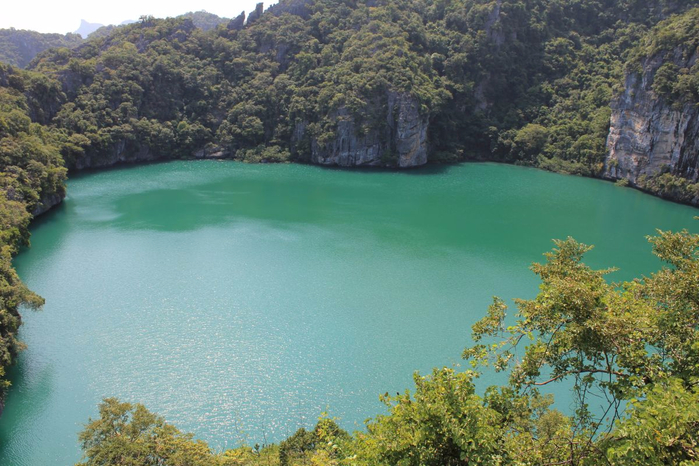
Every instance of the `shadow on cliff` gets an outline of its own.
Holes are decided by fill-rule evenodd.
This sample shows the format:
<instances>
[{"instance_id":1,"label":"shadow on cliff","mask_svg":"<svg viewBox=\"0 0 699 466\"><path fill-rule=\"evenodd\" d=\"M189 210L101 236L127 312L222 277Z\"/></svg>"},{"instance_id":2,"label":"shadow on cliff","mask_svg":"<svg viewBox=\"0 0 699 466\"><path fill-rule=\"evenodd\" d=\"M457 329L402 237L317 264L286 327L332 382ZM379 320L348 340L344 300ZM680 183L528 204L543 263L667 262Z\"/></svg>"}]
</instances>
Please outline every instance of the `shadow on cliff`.
<instances>
[{"instance_id":1,"label":"shadow on cliff","mask_svg":"<svg viewBox=\"0 0 699 466\"><path fill-rule=\"evenodd\" d=\"M12 453L32 448L32 445L18 445L12 441L16 438L15 431L29 429L39 413L45 410L48 405L53 391L55 370L50 364L40 368L33 374L29 376L30 368L24 357L20 356L17 363L8 370L8 377L12 384L5 401L5 409L2 415L2 423L0 423L0 463L3 457L12 457Z\"/></svg>"}]
</instances>

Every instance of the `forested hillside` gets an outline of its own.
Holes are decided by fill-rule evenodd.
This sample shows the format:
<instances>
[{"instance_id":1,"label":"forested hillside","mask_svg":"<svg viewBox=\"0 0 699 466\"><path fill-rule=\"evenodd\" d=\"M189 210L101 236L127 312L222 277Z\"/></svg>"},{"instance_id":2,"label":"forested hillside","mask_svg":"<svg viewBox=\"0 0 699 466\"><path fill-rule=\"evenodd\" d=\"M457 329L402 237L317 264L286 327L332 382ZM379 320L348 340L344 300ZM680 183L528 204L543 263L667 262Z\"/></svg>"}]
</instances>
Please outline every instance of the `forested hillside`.
<instances>
[{"instance_id":1,"label":"forested hillside","mask_svg":"<svg viewBox=\"0 0 699 466\"><path fill-rule=\"evenodd\" d=\"M612 113L605 176L620 179L666 198L699 205L699 114L697 104L699 100L699 67L697 49L699 42L697 27L699 23L699 9L694 9L683 15L673 17L659 24L632 50L631 57L627 63L624 89L612 100Z\"/></svg>"},{"instance_id":2,"label":"forested hillside","mask_svg":"<svg viewBox=\"0 0 699 466\"><path fill-rule=\"evenodd\" d=\"M497 160L567 173L616 179L671 199L699 205L699 67L698 62L699 0L286 0L263 13L261 6L246 18L244 14L222 24L205 15L164 19L143 17L136 23L105 31L71 49L67 43L39 54L25 72L0 64L1 243L0 376L21 346L16 340L20 304L37 307L42 301L23 286L11 266L11 256L28 241L27 222L63 197L66 168L77 169L170 158L231 158L252 162L305 162L331 165L403 167L468 160ZM598 464L604 458L612 464L690 464L699 460L696 446L697 317L697 237L684 233L654 239L657 254L672 266L652 277L615 287L579 262L585 248L572 242L563 243L537 271L551 291L521 305L523 323L513 331L551 337L547 345L536 339L526 366L514 369L512 387L492 389L483 398L475 395L472 373L435 372L431 377L417 379L416 395L387 399L392 415L378 418L365 434L351 438L326 421L313 432L300 432L278 447L264 450L286 465L292 457L324 464ZM144 410L112 401L103 405L102 420L89 426L82 439L91 464L142 464L100 462L105 438L124 443L110 436L116 418L148 457L164 437L175 453L182 447L203 456L181 464L216 464L206 445L192 441ZM532 390L538 381L537 357L563 376L576 378L579 389L598 388L616 402L630 402L631 409L611 433L605 435L583 407L572 419L559 414ZM502 331L501 304L497 302L475 334L492 336ZM260 460L262 453L249 448L217 457L221 464L246 464ZM492 355L498 368L506 368L510 356L479 347L467 354L482 362ZM561 319L566 325L562 334L550 326ZM648 324L636 333L631 322ZM609 376L606 382L590 376L601 373Z\"/></svg>"},{"instance_id":3,"label":"forested hillside","mask_svg":"<svg viewBox=\"0 0 699 466\"><path fill-rule=\"evenodd\" d=\"M371 165L408 167L433 162L485 159L531 165L559 172L616 178L605 166L612 100L623 90L624 77L650 48L643 44L663 36L664 48L682 47L689 63L694 63L696 45L666 32L677 26L670 21L652 29L658 21L696 5L697 1L671 2L541 0L537 1L442 1L402 0L386 2L288 0L261 14L261 7L246 19L244 14L207 32L196 27L188 16L163 20L148 18L92 40L74 50L54 49L39 57L31 68L60 80L67 101L52 123L74 137L77 151L65 154L68 165L77 168L110 165L116 162L185 157L228 157L252 161L297 161L348 166ZM691 184L682 197L624 176L617 177L683 202L694 202L696 187ZM683 19L692 35L697 21L695 13ZM678 175L690 184L696 182L695 171ZM658 92L659 100L673 98L669 93ZM696 92L682 95L696 103ZM688 89L697 84L689 80L682 85Z\"/></svg>"},{"instance_id":4,"label":"forested hillside","mask_svg":"<svg viewBox=\"0 0 699 466\"><path fill-rule=\"evenodd\" d=\"M77 34L47 34L26 30L17 30L12 28L10 29L0 29L0 62L15 66L22 68L26 67L33 58L38 54L50 48L65 47L72 48L82 43L82 38Z\"/></svg>"},{"instance_id":5,"label":"forested hillside","mask_svg":"<svg viewBox=\"0 0 699 466\"><path fill-rule=\"evenodd\" d=\"M5 371L23 345L15 337L21 320L18 310L21 304L35 309L44 302L41 298L27 289L16 274L11 261L21 246L29 245L29 233L28 228L31 218L59 202L65 194L64 184L66 173L60 153L60 143L55 131L31 120L45 121L43 110L57 104L50 99L60 93L57 83L40 74L16 71L0 64L0 396L3 396L9 384L5 377Z\"/></svg>"}]
</instances>

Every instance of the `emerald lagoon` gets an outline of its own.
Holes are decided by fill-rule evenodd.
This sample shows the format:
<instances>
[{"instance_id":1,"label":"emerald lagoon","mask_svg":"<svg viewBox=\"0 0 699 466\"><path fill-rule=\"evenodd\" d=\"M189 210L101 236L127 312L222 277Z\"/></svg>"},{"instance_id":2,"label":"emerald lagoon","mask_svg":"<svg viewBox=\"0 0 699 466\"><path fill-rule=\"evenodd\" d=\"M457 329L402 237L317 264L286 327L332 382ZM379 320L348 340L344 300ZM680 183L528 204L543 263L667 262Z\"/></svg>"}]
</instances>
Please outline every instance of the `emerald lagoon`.
<instances>
[{"instance_id":1,"label":"emerald lagoon","mask_svg":"<svg viewBox=\"0 0 699 466\"><path fill-rule=\"evenodd\" d=\"M0 423L0 464L10 466L71 465L81 458L77 434L105 396L140 403L218 449L280 441L300 427L312 427L323 411L335 417L346 430L362 429L364 419L386 412L377 396L411 389L413 372L427 373L434 366L464 365L459 356L470 341L470 326L482 316L495 294L508 301L536 296L538 280L528 267L554 246L550 239L571 237L596 246L585 261L595 268L619 267L611 276L616 282L651 273L660 266L645 238L659 229L698 231L697 209L671 203L603 181L560 175L522 167L486 163L434 166L407 171L343 170L301 165L254 165L223 161L182 161L121 168L77 175L69 181L66 202L32 224L32 246L15 258L16 270L29 287L47 300L42 312L24 311L20 338L29 346L9 373L13 382ZM488 374L479 381L482 387L500 380ZM566 391L559 386L557 395L565 410Z\"/></svg>"}]
</instances>

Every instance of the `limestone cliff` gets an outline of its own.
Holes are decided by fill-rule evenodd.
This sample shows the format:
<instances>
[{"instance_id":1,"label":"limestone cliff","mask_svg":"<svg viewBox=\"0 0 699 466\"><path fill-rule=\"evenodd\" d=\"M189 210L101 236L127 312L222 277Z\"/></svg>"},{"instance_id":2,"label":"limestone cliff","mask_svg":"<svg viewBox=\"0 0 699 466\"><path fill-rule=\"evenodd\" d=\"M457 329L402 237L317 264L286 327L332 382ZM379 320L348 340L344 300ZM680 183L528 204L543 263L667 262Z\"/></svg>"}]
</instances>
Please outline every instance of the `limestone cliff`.
<instances>
[{"instance_id":1,"label":"limestone cliff","mask_svg":"<svg viewBox=\"0 0 699 466\"><path fill-rule=\"evenodd\" d=\"M88 150L83 157L78 158L73 164L69 164L69 168L78 170L105 167L123 163L150 162L160 158L144 145L135 144L125 139L119 139L114 143L98 150Z\"/></svg>"},{"instance_id":2,"label":"limestone cliff","mask_svg":"<svg viewBox=\"0 0 699 466\"><path fill-rule=\"evenodd\" d=\"M695 182L699 181L699 108L692 102L671 102L654 91L654 82L657 71L668 61L668 56L656 55L643 61L641 70L628 73L625 80L625 89L612 103L611 125L607 143L608 155L605 164L604 177L611 179L627 179L631 184L636 184L642 175L650 176L667 173ZM679 69L689 69L697 62L697 52L687 56L678 50L672 54L671 61Z\"/></svg>"},{"instance_id":3,"label":"limestone cliff","mask_svg":"<svg viewBox=\"0 0 699 466\"><path fill-rule=\"evenodd\" d=\"M65 196L65 192L57 193L56 192L42 195L40 200L36 207L31 212L34 217L36 217L48 211L55 206L59 205L63 200Z\"/></svg>"},{"instance_id":4,"label":"limestone cliff","mask_svg":"<svg viewBox=\"0 0 699 466\"><path fill-rule=\"evenodd\" d=\"M344 107L340 108L334 116L337 123L334 137L330 142L321 143L316 139L311 139L311 162L325 165L334 165L346 167L359 166L382 166L406 168L424 165L427 161L427 139L428 117L420 114L418 101L409 95L392 92L387 92L386 105L377 105L376 111L384 120L385 124L369 125L370 129L362 129L354 116ZM305 129L303 125L296 129L296 138L302 137Z\"/></svg>"}]
</instances>

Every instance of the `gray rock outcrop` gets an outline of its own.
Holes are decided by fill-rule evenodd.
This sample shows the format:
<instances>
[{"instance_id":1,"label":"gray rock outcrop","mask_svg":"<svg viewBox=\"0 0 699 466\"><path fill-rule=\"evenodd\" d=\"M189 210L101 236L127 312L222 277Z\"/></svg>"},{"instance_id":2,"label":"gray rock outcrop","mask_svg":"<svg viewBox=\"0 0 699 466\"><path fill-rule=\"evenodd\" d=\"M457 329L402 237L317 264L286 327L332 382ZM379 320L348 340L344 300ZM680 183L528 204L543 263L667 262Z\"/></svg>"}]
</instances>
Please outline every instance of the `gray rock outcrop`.
<instances>
[{"instance_id":1,"label":"gray rock outcrop","mask_svg":"<svg viewBox=\"0 0 699 466\"><path fill-rule=\"evenodd\" d=\"M230 21L227 27L228 30L235 30L237 31L242 30L245 24L245 20L246 16L244 10L242 13L235 18Z\"/></svg>"},{"instance_id":2,"label":"gray rock outcrop","mask_svg":"<svg viewBox=\"0 0 699 466\"><path fill-rule=\"evenodd\" d=\"M264 6L262 2L256 4L256 6L255 10L249 13L246 24L250 25L251 24L258 20L262 15L264 11Z\"/></svg>"},{"instance_id":3,"label":"gray rock outcrop","mask_svg":"<svg viewBox=\"0 0 699 466\"><path fill-rule=\"evenodd\" d=\"M608 155L605 164L604 177L611 179L627 179L634 185L641 175L651 176L666 172L695 182L699 181L699 108L690 103L683 104L670 102L653 92L653 85L655 74L665 61L659 55L645 60L642 65L642 72L627 73L624 92L612 102L612 111L610 131L607 142ZM673 61L678 68L690 68L697 60L696 53L687 59L677 52Z\"/></svg>"},{"instance_id":4,"label":"gray rock outcrop","mask_svg":"<svg viewBox=\"0 0 699 466\"><path fill-rule=\"evenodd\" d=\"M106 167L121 163L150 162L160 158L152 153L148 147L144 145L136 146L131 145L126 139L120 139L114 143L105 150L95 151L87 151L84 157L78 158L70 168L80 170L94 168Z\"/></svg>"},{"instance_id":5,"label":"gray rock outcrop","mask_svg":"<svg viewBox=\"0 0 699 466\"><path fill-rule=\"evenodd\" d=\"M428 117L420 114L419 105L416 99L406 94L388 92L386 107L377 105L376 112L385 112L385 123L366 130L360 130L355 119L345 107L340 108L334 116L337 123L334 139L328 143L322 144L315 140L311 140L311 162L323 165L333 165L345 167L364 166L381 166L407 168L423 165L427 162L427 139ZM304 136L305 124L296 128L296 140Z\"/></svg>"},{"instance_id":6,"label":"gray rock outcrop","mask_svg":"<svg viewBox=\"0 0 699 466\"><path fill-rule=\"evenodd\" d=\"M40 215L48 211L55 206L59 204L63 201L64 195L57 193L52 193L48 195L42 195L39 204L33 209L32 214L35 217Z\"/></svg>"}]
</instances>

